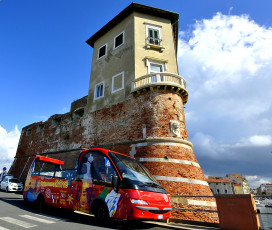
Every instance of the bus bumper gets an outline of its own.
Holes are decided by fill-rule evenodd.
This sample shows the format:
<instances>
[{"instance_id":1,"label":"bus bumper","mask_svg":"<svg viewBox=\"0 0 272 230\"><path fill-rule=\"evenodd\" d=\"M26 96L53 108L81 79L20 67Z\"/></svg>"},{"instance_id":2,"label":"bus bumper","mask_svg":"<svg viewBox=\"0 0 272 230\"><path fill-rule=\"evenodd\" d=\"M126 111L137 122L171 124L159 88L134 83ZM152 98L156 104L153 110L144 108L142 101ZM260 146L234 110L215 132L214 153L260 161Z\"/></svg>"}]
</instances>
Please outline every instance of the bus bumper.
<instances>
[{"instance_id":1,"label":"bus bumper","mask_svg":"<svg viewBox=\"0 0 272 230\"><path fill-rule=\"evenodd\" d=\"M135 206L133 209L133 211L129 217L128 216L128 220L164 220L171 217L171 207L167 208L162 209L164 210L160 210L160 209L155 207L139 206Z\"/></svg>"}]
</instances>

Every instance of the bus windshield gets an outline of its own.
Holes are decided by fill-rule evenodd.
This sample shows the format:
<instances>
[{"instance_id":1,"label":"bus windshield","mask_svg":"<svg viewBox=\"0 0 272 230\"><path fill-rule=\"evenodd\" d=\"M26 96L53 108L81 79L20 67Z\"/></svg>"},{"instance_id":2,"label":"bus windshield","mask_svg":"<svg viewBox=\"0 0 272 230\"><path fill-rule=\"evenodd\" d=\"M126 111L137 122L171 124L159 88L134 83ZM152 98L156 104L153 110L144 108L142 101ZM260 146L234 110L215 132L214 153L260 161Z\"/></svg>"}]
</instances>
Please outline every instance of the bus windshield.
<instances>
[{"instance_id":1,"label":"bus windshield","mask_svg":"<svg viewBox=\"0 0 272 230\"><path fill-rule=\"evenodd\" d=\"M150 187L159 189L163 189L161 187L148 171L148 170L138 163L135 159L122 155L111 152L109 152L109 154L114 162L120 173L124 181L129 183L131 185L135 185L138 189L143 190L148 190L143 188Z\"/></svg>"}]
</instances>

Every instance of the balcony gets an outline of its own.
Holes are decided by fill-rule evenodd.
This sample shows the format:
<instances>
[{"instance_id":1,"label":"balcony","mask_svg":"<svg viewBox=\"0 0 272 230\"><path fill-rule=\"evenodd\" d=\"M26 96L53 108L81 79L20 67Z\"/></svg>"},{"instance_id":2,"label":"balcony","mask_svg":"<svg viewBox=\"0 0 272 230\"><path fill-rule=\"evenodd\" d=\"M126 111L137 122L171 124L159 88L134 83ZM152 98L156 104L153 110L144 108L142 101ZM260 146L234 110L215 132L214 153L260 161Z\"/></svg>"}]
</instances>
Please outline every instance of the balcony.
<instances>
[{"instance_id":1,"label":"balcony","mask_svg":"<svg viewBox=\"0 0 272 230\"><path fill-rule=\"evenodd\" d=\"M151 49L160 50L158 51L163 52L165 48L162 45L162 39L150 37L147 37L146 40L146 47L147 49Z\"/></svg>"},{"instance_id":2,"label":"balcony","mask_svg":"<svg viewBox=\"0 0 272 230\"><path fill-rule=\"evenodd\" d=\"M154 73L145 75L132 81L131 91L134 95L134 93L140 94L149 90L150 91L171 91L171 92L179 94L183 99L183 103L186 104L188 99L188 93L186 89L186 81L180 76L175 74L162 72L163 73Z\"/></svg>"}]
</instances>

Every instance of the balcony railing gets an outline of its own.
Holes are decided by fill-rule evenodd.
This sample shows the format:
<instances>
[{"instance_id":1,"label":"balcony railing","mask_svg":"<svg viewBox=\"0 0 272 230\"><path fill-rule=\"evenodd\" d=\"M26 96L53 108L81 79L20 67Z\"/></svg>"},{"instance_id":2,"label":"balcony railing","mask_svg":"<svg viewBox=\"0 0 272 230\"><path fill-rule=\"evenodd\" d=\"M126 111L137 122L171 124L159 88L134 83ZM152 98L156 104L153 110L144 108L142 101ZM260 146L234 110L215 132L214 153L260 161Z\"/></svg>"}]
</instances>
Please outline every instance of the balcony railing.
<instances>
[{"instance_id":1,"label":"balcony railing","mask_svg":"<svg viewBox=\"0 0 272 230\"><path fill-rule=\"evenodd\" d=\"M146 44L150 44L155 45L162 46L162 39L150 37L147 37L146 40Z\"/></svg>"},{"instance_id":2,"label":"balcony railing","mask_svg":"<svg viewBox=\"0 0 272 230\"><path fill-rule=\"evenodd\" d=\"M138 94L143 91L145 91L149 89L150 91L157 90L170 90L182 95L185 104L187 101L188 97L188 93L186 89L186 81L180 76L176 74L170 73L160 72L162 73L154 73L145 75L132 81L131 92L133 93L137 92Z\"/></svg>"},{"instance_id":3,"label":"balcony railing","mask_svg":"<svg viewBox=\"0 0 272 230\"><path fill-rule=\"evenodd\" d=\"M146 47L147 49L151 49L160 50L158 51L163 52L165 48L162 45L162 39L150 37L147 37L146 40Z\"/></svg>"}]
</instances>

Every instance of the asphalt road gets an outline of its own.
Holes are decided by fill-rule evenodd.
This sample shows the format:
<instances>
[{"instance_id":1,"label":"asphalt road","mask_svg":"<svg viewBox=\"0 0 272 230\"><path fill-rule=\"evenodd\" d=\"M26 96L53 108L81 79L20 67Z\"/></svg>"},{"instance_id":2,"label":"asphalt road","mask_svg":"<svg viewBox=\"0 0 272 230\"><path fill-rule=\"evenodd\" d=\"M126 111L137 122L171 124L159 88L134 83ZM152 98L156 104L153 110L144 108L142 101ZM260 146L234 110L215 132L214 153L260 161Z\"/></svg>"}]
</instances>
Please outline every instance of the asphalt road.
<instances>
[{"instance_id":1,"label":"asphalt road","mask_svg":"<svg viewBox=\"0 0 272 230\"><path fill-rule=\"evenodd\" d=\"M69 211L63 209L49 208L42 212L38 211L33 205L25 204L22 194L14 193L6 193L0 190L0 230L20 230L28 228L32 230L46 230L50 229L59 230L82 230L86 229L90 230L113 229L124 229L128 230L145 229L156 230L179 229L198 229L196 228L191 228L184 226L170 226L169 224L152 222L135 222L115 220L111 220L106 223L98 223L93 216Z\"/></svg>"}]
</instances>

